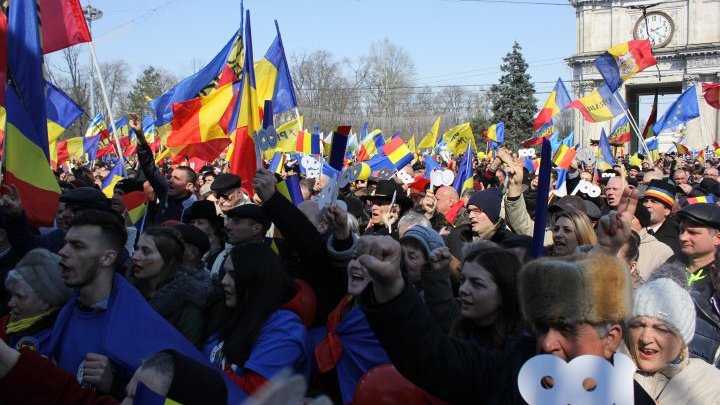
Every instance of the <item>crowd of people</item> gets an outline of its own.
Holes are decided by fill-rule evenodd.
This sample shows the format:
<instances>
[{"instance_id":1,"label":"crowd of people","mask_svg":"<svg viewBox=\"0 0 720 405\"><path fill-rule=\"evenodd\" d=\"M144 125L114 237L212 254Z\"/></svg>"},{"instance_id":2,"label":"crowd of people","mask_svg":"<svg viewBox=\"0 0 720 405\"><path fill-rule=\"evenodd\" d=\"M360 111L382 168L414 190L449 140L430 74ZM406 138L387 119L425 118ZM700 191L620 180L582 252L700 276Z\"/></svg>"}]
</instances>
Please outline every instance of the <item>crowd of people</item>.
<instances>
[{"instance_id":1,"label":"crowd of people","mask_svg":"<svg viewBox=\"0 0 720 405\"><path fill-rule=\"evenodd\" d=\"M138 139L137 154L125 162L128 176L115 185L112 199L99 190L107 170L100 161L56 173L62 190L54 228L34 228L29 224L18 190L6 185L0 203L0 270L4 286L0 308L0 404L131 404L159 396L183 404L238 404L276 384L275 376L288 369L306 382L300 397L341 404L390 403L526 403L518 387L518 373L526 361L537 354L552 354L568 361L586 353L610 360L619 352L633 360L635 404L720 404L720 222L718 161L668 154L635 166L626 157L611 169L601 170L586 162L574 161L565 175L565 194L556 190L557 173L553 173L550 195L538 191L538 176L513 152L502 147L493 159L473 160L473 188L459 189L431 182L422 155L402 169L413 182L371 176L340 188L336 200L328 204L317 197L330 181L325 173L312 178L301 175L300 162L289 160L277 173L260 167L251 180L238 177L217 161L198 168L156 161L135 116L128 120ZM147 209L142 221L133 223L121 197L132 192L144 192ZM301 176L302 203L294 204L276 188L279 181L292 174ZM532 257L533 238L545 242L541 259ZM579 190L582 181L601 189L598 197ZM548 197L547 215L536 216L536 203ZM458 168L458 162L433 158L444 168ZM544 235L535 235L535 220L545 221ZM549 378L542 383L550 390L556 382Z\"/></svg>"}]
</instances>

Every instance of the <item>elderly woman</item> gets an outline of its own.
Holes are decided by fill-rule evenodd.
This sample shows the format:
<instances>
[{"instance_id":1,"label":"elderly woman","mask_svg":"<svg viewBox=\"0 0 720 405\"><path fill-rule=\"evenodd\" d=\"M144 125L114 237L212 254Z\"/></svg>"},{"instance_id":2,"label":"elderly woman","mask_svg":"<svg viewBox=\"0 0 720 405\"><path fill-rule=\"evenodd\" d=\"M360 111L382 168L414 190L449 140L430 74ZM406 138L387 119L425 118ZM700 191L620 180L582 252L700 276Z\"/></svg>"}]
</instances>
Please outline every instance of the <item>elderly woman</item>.
<instances>
[{"instance_id":1,"label":"elderly woman","mask_svg":"<svg viewBox=\"0 0 720 405\"><path fill-rule=\"evenodd\" d=\"M720 371L701 359L689 358L688 345L694 336L696 315L692 299L688 292L675 281L669 278L657 278L642 285L635 292L633 310L627 327L628 332L625 338L629 354L637 365L635 379L658 404L704 404L715 403L720 397Z\"/></svg>"},{"instance_id":2,"label":"elderly woman","mask_svg":"<svg viewBox=\"0 0 720 405\"><path fill-rule=\"evenodd\" d=\"M38 248L30 251L18 262L15 268L9 272L4 285L12 295L8 304L11 312L0 320L0 338L11 347L16 349L25 348L34 350L44 355L49 354L44 352L45 347L50 339L52 329L59 310L67 301L73 290L65 286L61 277L61 270L59 266L59 256L45 249Z\"/></svg>"}]
</instances>

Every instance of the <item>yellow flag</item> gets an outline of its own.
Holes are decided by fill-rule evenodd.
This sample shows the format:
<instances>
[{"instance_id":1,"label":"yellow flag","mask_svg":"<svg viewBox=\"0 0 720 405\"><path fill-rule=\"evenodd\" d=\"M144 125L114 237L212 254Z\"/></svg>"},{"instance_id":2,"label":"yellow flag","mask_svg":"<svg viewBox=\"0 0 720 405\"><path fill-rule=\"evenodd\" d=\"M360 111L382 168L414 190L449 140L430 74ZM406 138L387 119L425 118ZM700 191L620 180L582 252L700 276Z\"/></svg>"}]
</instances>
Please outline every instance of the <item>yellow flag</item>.
<instances>
[{"instance_id":1,"label":"yellow flag","mask_svg":"<svg viewBox=\"0 0 720 405\"><path fill-rule=\"evenodd\" d=\"M444 133L442 139L446 142L449 152L457 156L462 155L467 149L468 144L469 142L473 151L477 149L474 140L474 136L469 122L466 122L450 129Z\"/></svg>"},{"instance_id":2,"label":"yellow flag","mask_svg":"<svg viewBox=\"0 0 720 405\"><path fill-rule=\"evenodd\" d=\"M417 146L417 149L434 149L437 142L437 137L439 129L440 121L440 117L438 117L428 133L426 134Z\"/></svg>"},{"instance_id":3,"label":"yellow flag","mask_svg":"<svg viewBox=\"0 0 720 405\"><path fill-rule=\"evenodd\" d=\"M415 137L413 134L408 140L406 144L409 150L413 153L417 152L416 151L415 141Z\"/></svg>"},{"instance_id":4,"label":"yellow flag","mask_svg":"<svg viewBox=\"0 0 720 405\"><path fill-rule=\"evenodd\" d=\"M277 127L276 130L279 139L276 148L265 151L264 154L265 159L271 159L275 152L295 152L298 131L302 129L304 116L300 116L299 119L289 121Z\"/></svg>"}]
</instances>

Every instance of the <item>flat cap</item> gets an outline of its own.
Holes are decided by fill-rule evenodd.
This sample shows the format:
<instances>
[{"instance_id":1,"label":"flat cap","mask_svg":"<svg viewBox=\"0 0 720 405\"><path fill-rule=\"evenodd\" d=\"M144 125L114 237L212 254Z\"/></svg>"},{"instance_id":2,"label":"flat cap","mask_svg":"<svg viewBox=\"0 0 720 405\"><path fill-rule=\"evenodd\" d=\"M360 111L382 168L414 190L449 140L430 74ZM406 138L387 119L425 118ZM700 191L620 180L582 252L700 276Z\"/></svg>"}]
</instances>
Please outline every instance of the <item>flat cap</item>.
<instances>
[{"instance_id":1,"label":"flat cap","mask_svg":"<svg viewBox=\"0 0 720 405\"><path fill-rule=\"evenodd\" d=\"M211 184L210 189L213 191L222 191L241 187L241 178L237 175L229 173L224 173L215 177L214 181Z\"/></svg>"},{"instance_id":2,"label":"flat cap","mask_svg":"<svg viewBox=\"0 0 720 405\"><path fill-rule=\"evenodd\" d=\"M253 204L244 204L233 208L226 212L226 216L229 218L247 218L252 219L261 224L266 230L270 228L271 222L269 218L265 214L263 210L259 205Z\"/></svg>"},{"instance_id":3,"label":"flat cap","mask_svg":"<svg viewBox=\"0 0 720 405\"><path fill-rule=\"evenodd\" d=\"M710 203L697 203L695 204L689 205L678 211L676 215L681 219L688 219L701 225L717 229L720 229L720 207Z\"/></svg>"},{"instance_id":4,"label":"flat cap","mask_svg":"<svg viewBox=\"0 0 720 405\"><path fill-rule=\"evenodd\" d=\"M184 224L180 224L172 226L179 231L183 238L185 242L194 246L199 250L200 255L204 255L208 251L210 247L210 242L207 235L198 228L192 225Z\"/></svg>"},{"instance_id":5,"label":"flat cap","mask_svg":"<svg viewBox=\"0 0 720 405\"><path fill-rule=\"evenodd\" d=\"M67 191L59 197L60 202L64 203L71 208L76 210L93 209L104 211L112 211L111 200L106 197L100 189L89 187L80 187L76 189Z\"/></svg>"}]
</instances>

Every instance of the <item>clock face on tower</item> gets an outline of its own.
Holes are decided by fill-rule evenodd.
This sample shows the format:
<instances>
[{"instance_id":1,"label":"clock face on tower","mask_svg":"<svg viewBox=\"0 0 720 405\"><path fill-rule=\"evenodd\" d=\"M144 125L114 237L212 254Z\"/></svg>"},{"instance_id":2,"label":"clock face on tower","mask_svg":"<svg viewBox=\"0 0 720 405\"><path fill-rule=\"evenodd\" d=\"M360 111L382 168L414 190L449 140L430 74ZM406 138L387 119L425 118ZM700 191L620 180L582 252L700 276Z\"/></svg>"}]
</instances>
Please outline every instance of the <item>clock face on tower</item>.
<instances>
[{"instance_id":1,"label":"clock face on tower","mask_svg":"<svg viewBox=\"0 0 720 405\"><path fill-rule=\"evenodd\" d=\"M649 39L653 48L659 48L668 45L671 40L674 33L674 24L670 16L662 12L647 12L646 18L641 16L636 23L633 32L634 39Z\"/></svg>"}]
</instances>

